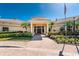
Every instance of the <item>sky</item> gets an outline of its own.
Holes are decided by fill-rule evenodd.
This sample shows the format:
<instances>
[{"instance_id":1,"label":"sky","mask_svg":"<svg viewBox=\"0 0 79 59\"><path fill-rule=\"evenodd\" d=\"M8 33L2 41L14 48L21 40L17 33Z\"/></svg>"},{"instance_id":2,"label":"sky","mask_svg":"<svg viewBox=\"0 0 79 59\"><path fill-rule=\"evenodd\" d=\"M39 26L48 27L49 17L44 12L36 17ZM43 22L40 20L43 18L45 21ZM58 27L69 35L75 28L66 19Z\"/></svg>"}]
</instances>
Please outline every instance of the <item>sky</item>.
<instances>
[{"instance_id":1,"label":"sky","mask_svg":"<svg viewBox=\"0 0 79 59\"><path fill-rule=\"evenodd\" d=\"M64 18L64 3L0 3L0 18L7 19L17 19L24 20L24 21L32 19L34 17L41 17L51 19L51 20ZM79 4L77 3L68 3L70 4L66 3L66 7L67 11L66 10L67 14L66 12L66 17L79 16Z\"/></svg>"}]
</instances>

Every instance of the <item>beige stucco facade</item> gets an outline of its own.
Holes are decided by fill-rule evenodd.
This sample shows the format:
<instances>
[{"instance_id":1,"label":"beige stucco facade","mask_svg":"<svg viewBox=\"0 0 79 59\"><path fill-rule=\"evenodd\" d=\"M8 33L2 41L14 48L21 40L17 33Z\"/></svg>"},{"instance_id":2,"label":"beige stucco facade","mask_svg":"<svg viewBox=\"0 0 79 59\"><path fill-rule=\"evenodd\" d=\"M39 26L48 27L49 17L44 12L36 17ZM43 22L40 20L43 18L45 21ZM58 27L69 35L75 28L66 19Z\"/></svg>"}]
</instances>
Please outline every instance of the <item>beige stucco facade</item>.
<instances>
[{"instance_id":1,"label":"beige stucco facade","mask_svg":"<svg viewBox=\"0 0 79 59\"><path fill-rule=\"evenodd\" d=\"M5 27L9 30L7 31L26 31L30 32L34 34L37 33L44 34L48 33L48 27L49 29L48 23L49 25L49 20L45 18L32 18L31 20L27 21L25 21L31 25L27 27L27 30L23 27L20 25L24 22L22 21L21 21L13 19L0 19L0 32L4 30L3 28Z\"/></svg>"},{"instance_id":2,"label":"beige stucco facade","mask_svg":"<svg viewBox=\"0 0 79 59\"><path fill-rule=\"evenodd\" d=\"M75 17L69 17L65 19L58 19L58 21L54 21L54 25L52 26L52 32L59 32L61 27L65 27L65 23L69 21L74 21L75 20L75 22L79 21L79 16L75 16ZM79 29L79 25L77 29ZM73 29L72 30L73 31ZM76 29L76 28L75 29ZM55 31L54 31L55 30Z\"/></svg>"},{"instance_id":3,"label":"beige stucco facade","mask_svg":"<svg viewBox=\"0 0 79 59\"><path fill-rule=\"evenodd\" d=\"M21 24L22 23L24 22L13 19L0 19L0 32L5 31L7 30L2 29L5 28L9 29L6 31L21 31L25 31L25 28L22 27Z\"/></svg>"},{"instance_id":4,"label":"beige stucco facade","mask_svg":"<svg viewBox=\"0 0 79 59\"><path fill-rule=\"evenodd\" d=\"M20 25L24 22L23 21L12 19L7 20L3 19L0 19L0 32L3 31L3 27L8 27L9 31L26 31L30 32L34 34L38 33L43 34L47 34L49 31L49 21L50 23L49 19L45 18L33 18L28 21L25 21L31 25L27 27L27 30ZM75 17L71 17L66 19L67 20L63 19L58 19L58 21L50 21L55 23L54 24L53 26L52 24L52 32L59 32L61 27L63 26L65 22L70 21L74 21L72 20L78 21L79 20L79 16ZM79 27L78 26L78 28L79 28Z\"/></svg>"}]
</instances>

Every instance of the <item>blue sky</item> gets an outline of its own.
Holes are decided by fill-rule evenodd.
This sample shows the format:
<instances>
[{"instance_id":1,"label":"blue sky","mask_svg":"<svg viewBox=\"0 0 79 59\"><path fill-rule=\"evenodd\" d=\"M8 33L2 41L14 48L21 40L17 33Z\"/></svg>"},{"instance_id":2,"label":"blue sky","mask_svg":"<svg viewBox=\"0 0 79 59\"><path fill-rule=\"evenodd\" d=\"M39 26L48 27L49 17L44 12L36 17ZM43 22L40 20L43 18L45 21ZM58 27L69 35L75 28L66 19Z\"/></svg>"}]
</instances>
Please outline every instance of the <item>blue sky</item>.
<instances>
[{"instance_id":1,"label":"blue sky","mask_svg":"<svg viewBox=\"0 0 79 59\"><path fill-rule=\"evenodd\" d=\"M43 17L47 18L52 19L52 20L58 18L56 19L63 18L64 18L64 4L62 3L0 3L0 17L3 18L14 19L14 18L22 20L26 20L24 21L29 20L34 17ZM71 3L73 4L69 3L71 4L66 4L67 10L67 17L78 16L79 16L79 4L77 3Z\"/></svg>"}]
</instances>

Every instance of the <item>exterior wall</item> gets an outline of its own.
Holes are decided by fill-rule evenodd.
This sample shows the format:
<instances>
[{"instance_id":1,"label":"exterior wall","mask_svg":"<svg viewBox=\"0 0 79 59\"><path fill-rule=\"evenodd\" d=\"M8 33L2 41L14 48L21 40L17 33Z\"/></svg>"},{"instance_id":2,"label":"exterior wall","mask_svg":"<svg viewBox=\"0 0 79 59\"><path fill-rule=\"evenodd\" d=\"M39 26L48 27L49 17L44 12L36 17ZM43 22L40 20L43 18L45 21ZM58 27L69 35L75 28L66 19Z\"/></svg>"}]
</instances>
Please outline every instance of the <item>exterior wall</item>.
<instances>
[{"instance_id":1,"label":"exterior wall","mask_svg":"<svg viewBox=\"0 0 79 59\"><path fill-rule=\"evenodd\" d=\"M26 31L26 29L21 27L17 27L5 26L0 26L0 31L3 31L2 29L4 28L2 27L8 27L9 29L9 31Z\"/></svg>"},{"instance_id":2,"label":"exterior wall","mask_svg":"<svg viewBox=\"0 0 79 59\"><path fill-rule=\"evenodd\" d=\"M63 27L64 23L54 23L54 25L52 27L52 32L59 32L61 27Z\"/></svg>"},{"instance_id":3,"label":"exterior wall","mask_svg":"<svg viewBox=\"0 0 79 59\"><path fill-rule=\"evenodd\" d=\"M55 32L53 30L56 30L56 32L59 32L60 28L63 27L64 23L70 21L75 21L73 20L78 21L79 21L79 16L75 16L77 17L70 17L65 19L67 20L63 19L59 19L58 21L55 21L53 27L52 25L52 32ZM79 25L78 28L79 30ZM73 32L73 29L72 30Z\"/></svg>"},{"instance_id":4,"label":"exterior wall","mask_svg":"<svg viewBox=\"0 0 79 59\"><path fill-rule=\"evenodd\" d=\"M21 27L9 27L9 31L26 31L26 29Z\"/></svg>"},{"instance_id":5,"label":"exterior wall","mask_svg":"<svg viewBox=\"0 0 79 59\"><path fill-rule=\"evenodd\" d=\"M2 31L2 26L0 26L0 31Z\"/></svg>"},{"instance_id":6,"label":"exterior wall","mask_svg":"<svg viewBox=\"0 0 79 59\"><path fill-rule=\"evenodd\" d=\"M49 22L48 19L42 18L33 18L30 22L29 20L30 25L31 26L27 28L27 31L30 32L34 33L34 26L44 26L44 29L45 33L44 31L45 34L48 33L49 25L48 26ZM0 21L0 31L2 31L2 27L9 27L9 31L26 31L26 29L22 27L21 28L21 23L23 22L14 20L13 21L9 21L3 20L5 21L1 20ZM74 19L72 16L71 18L67 18L65 21L64 19L60 21L59 19L59 21L55 21L53 26L52 27L52 32L56 32L54 31L55 29L57 33L58 31L59 33L60 28L64 25L64 23L70 20L71 21L73 21ZM76 19L75 20L79 20L79 16L74 18ZM79 30L79 25L78 28Z\"/></svg>"},{"instance_id":7,"label":"exterior wall","mask_svg":"<svg viewBox=\"0 0 79 59\"><path fill-rule=\"evenodd\" d=\"M30 32L31 32L31 27L27 27L27 31Z\"/></svg>"},{"instance_id":8,"label":"exterior wall","mask_svg":"<svg viewBox=\"0 0 79 59\"><path fill-rule=\"evenodd\" d=\"M52 27L52 32L59 32L61 27L57 27L59 26L56 27Z\"/></svg>"},{"instance_id":9,"label":"exterior wall","mask_svg":"<svg viewBox=\"0 0 79 59\"><path fill-rule=\"evenodd\" d=\"M26 29L22 27L21 28L21 23L23 22L19 21L13 20L6 21L8 20L0 20L0 31L3 31L2 29L4 28L2 27L8 27L9 29L9 31L26 31Z\"/></svg>"},{"instance_id":10,"label":"exterior wall","mask_svg":"<svg viewBox=\"0 0 79 59\"><path fill-rule=\"evenodd\" d=\"M9 31L26 31L26 29L22 27L21 28L21 23L23 22L19 22L15 20L8 21L4 20L0 20L0 30L1 32L3 27L8 27L9 29ZM29 27L27 27L27 31L30 32L34 33L34 26L44 26L44 34L48 32L48 23L47 19L39 18L34 18L36 19L32 19L30 23L32 25ZM33 20L33 21L32 22L32 20Z\"/></svg>"}]
</instances>

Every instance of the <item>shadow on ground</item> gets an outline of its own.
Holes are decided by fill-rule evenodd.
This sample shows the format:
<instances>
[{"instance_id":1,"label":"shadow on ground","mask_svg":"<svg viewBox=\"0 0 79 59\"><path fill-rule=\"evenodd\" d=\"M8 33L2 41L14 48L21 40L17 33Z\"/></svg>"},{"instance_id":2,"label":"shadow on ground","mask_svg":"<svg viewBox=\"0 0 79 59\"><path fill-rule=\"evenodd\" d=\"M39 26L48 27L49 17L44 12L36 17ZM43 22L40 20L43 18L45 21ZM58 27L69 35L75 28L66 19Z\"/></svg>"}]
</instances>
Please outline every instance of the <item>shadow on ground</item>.
<instances>
[{"instance_id":1,"label":"shadow on ground","mask_svg":"<svg viewBox=\"0 0 79 59\"><path fill-rule=\"evenodd\" d=\"M59 51L59 56L64 56L63 53L65 45L64 43L63 46L63 47L61 51Z\"/></svg>"},{"instance_id":2,"label":"shadow on ground","mask_svg":"<svg viewBox=\"0 0 79 59\"><path fill-rule=\"evenodd\" d=\"M79 49L77 45L78 44L75 44L78 55L79 53Z\"/></svg>"},{"instance_id":3,"label":"shadow on ground","mask_svg":"<svg viewBox=\"0 0 79 59\"><path fill-rule=\"evenodd\" d=\"M32 39L32 41L42 40L42 38L41 34L35 34Z\"/></svg>"},{"instance_id":4,"label":"shadow on ground","mask_svg":"<svg viewBox=\"0 0 79 59\"><path fill-rule=\"evenodd\" d=\"M75 45L78 55L79 53L79 47L78 49L79 44L77 44L76 38L75 40Z\"/></svg>"},{"instance_id":5,"label":"shadow on ground","mask_svg":"<svg viewBox=\"0 0 79 59\"><path fill-rule=\"evenodd\" d=\"M0 46L0 48L21 48L23 47L15 46Z\"/></svg>"},{"instance_id":6,"label":"shadow on ground","mask_svg":"<svg viewBox=\"0 0 79 59\"><path fill-rule=\"evenodd\" d=\"M65 44L63 44L63 47L61 51L59 51L59 56L64 56L63 53L65 46ZM79 47L78 49L79 44L75 44L77 43L73 44L75 45L78 55L79 55Z\"/></svg>"}]
</instances>

